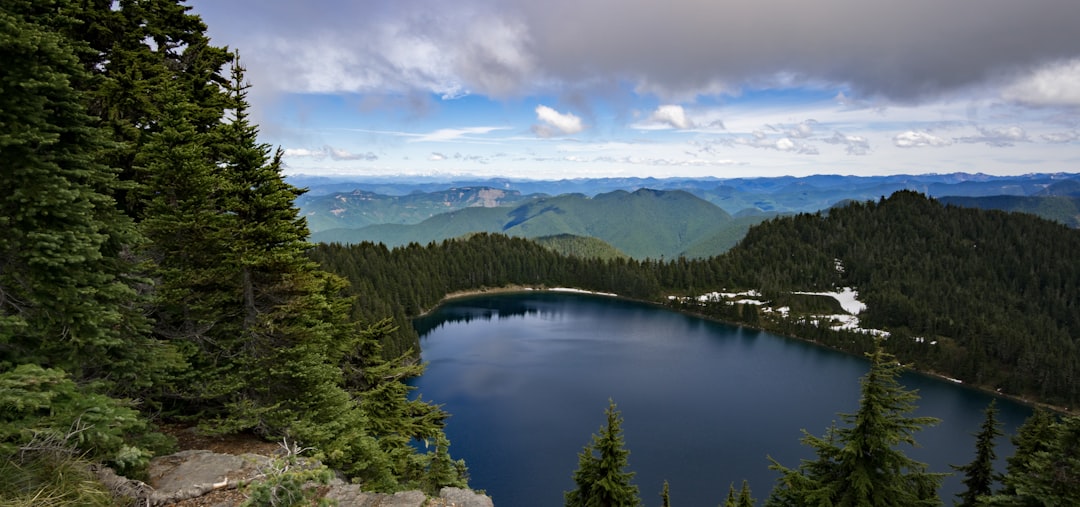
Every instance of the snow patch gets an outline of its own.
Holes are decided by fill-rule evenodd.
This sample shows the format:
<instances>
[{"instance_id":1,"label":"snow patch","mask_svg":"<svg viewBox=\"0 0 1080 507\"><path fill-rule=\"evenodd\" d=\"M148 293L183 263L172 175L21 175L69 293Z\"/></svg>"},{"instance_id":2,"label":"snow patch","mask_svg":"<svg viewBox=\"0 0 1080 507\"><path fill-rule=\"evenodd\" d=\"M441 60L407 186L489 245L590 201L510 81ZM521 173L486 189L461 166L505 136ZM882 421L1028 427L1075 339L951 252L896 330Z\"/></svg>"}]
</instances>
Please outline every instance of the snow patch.
<instances>
[{"instance_id":1,"label":"snow patch","mask_svg":"<svg viewBox=\"0 0 1080 507\"><path fill-rule=\"evenodd\" d=\"M857 315L862 311L866 309L866 305L858 300L858 292L851 287L846 287L837 292L793 292L793 294L808 295L825 296L832 297L837 300L843 309L853 315Z\"/></svg>"}]
</instances>

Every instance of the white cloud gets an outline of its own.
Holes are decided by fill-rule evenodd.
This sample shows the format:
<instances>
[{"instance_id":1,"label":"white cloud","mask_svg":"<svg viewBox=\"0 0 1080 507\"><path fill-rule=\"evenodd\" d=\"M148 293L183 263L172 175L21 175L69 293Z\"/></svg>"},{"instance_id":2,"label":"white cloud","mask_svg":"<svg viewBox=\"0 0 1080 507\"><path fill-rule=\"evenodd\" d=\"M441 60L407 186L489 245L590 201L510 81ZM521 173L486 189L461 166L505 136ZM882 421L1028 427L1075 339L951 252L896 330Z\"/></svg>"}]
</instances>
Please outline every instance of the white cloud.
<instances>
[{"instance_id":1,"label":"white cloud","mask_svg":"<svg viewBox=\"0 0 1080 507\"><path fill-rule=\"evenodd\" d=\"M953 143L948 140L924 131L908 131L897 135L893 139L894 145L901 148L934 147L948 146Z\"/></svg>"},{"instance_id":2,"label":"white cloud","mask_svg":"<svg viewBox=\"0 0 1080 507\"><path fill-rule=\"evenodd\" d=\"M1044 134L1040 136L1044 141L1057 144L1077 141L1080 137L1080 133L1073 131L1068 132L1061 132Z\"/></svg>"},{"instance_id":3,"label":"white cloud","mask_svg":"<svg viewBox=\"0 0 1080 507\"><path fill-rule=\"evenodd\" d=\"M412 142L441 142L458 140L473 135L480 135L487 134L494 131L507 129L509 127L480 126L478 127L452 128L440 129L426 134L420 135L409 141Z\"/></svg>"},{"instance_id":4,"label":"white cloud","mask_svg":"<svg viewBox=\"0 0 1080 507\"><path fill-rule=\"evenodd\" d=\"M533 130L535 134L541 137L551 137L563 135L572 135L581 132L585 128L580 118L571 113L561 113L547 106L542 105L538 105L535 110L538 119L541 123L534 125Z\"/></svg>"},{"instance_id":5,"label":"white cloud","mask_svg":"<svg viewBox=\"0 0 1080 507\"><path fill-rule=\"evenodd\" d=\"M1010 86L1004 89L1002 94L1005 99L1036 106L1080 106L1080 57L1070 60L1060 61L1039 68L1029 75L1019 79Z\"/></svg>"},{"instance_id":6,"label":"white cloud","mask_svg":"<svg viewBox=\"0 0 1080 507\"><path fill-rule=\"evenodd\" d=\"M776 141L775 144L776 149L783 151L793 151L797 148L795 144L791 139L784 137L786 138L781 138Z\"/></svg>"},{"instance_id":7,"label":"white cloud","mask_svg":"<svg viewBox=\"0 0 1080 507\"><path fill-rule=\"evenodd\" d=\"M284 149L284 156L291 158L311 158L319 160L327 158L337 161L364 160L369 161L373 161L379 158L374 152L358 153L353 153L347 150L333 147L328 145L325 145L318 149L296 148Z\"/></svg>"},{"instance_id":8,"label":"white cloud","mask_svg":"<svg viewBox=\"0 0 1080 507\"><path fill-rule=\"evenodd\" d=\"M814 146L801 139L795 139L785 136L774 137L762 131L755 131L748 137L738 137L734 139L734 144L764 149L773 149L783 152L787 152L805 155L815 155L819 154L818 149Z\"/></svg>"},{"instance_id":9,"label":"white cloud","mask_svg":"<svg viewBox=\"0 0 1080 507\"><path fill-rule=\"evenodd\" d=\"M850 155L867 155L870 151L870 147L868 139L862 136L854 135L846 135L839 132L835 132L831 138L824 139L825 142L831 144L844 145L847 153Z\"/></svg>"},{"instance_id":10,"label":"white cloud","mask_svg":"<svg viewBox=\"0 0 1080 507\"><path fill-rule=\"evenodd\" d=\"M434 152L427 158L431 161L443 161L447 159L448 158L445 154Z\"/></svg>"},{"instance_id":11,"label":"white cloud","mask_svg":"<svg viewBox=\"0 0 1080 507\"><path fill-rule=\"evenodd\" d=\"M672 128L686 130L694 127L694 122L687 117L684 108L679 105L661 105L650 115L649 122L652 124L657 124Z\"/></svg>"},{"instance_id":12,"label":"white cloud","mask_svg":"<svg viewBox=\"0 0 1080 507\"><path fill-rule=\"evenodd\" d=\"M1029 142L1025 129L1019 126L989 128L977 128L979 134L975 136L960 137L955 139L957 142L966 143L984 143L991 146L998 147L1010 147L1019 142Z\"/></svg>"}]
</instances>

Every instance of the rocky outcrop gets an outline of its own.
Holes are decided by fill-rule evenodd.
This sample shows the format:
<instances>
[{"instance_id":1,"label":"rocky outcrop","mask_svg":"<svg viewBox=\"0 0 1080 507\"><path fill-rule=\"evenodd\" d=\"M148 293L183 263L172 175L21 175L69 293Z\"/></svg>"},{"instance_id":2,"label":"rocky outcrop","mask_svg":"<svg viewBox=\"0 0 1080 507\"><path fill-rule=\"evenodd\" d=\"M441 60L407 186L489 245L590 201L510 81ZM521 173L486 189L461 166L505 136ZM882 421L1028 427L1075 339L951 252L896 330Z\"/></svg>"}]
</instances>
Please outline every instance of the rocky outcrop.
<instances>
[{"instance_id":1,"label":"rocky outcrop","mask_svg":"<svg viewBox=\"0 0 1080 507\"><path fill-rule=\"evenodd\" d=\"M473 491L459 488L442 488L438 498L430 498L420 491L409 491L390 494L369 493L360 491L359 485L339 485L331 488L324 498L336 500L340 507L493 507L493 502L491 498Z\"/></svg>"},{"instance_id":2,"label":"rocky outcrop","mask_svg":"<svg viewBox=\"0 0 1080 507\"><path fill-rule=\"evenodd\" d=\"M166 506L222 490L234 489L243 484L259 480L271 458L256 454L232 455L203 450L187 450L172 455L155 458L149 463L149 484L119 476L105 466L95 470L99 480L118 495L134 499L139 506ZM339 507L494 507L491 498L467 489L443 488L438 498L430 498L420 491L412 491L384 494L361 491L360 487L336 479L326 491L325 498L336 500ZM238 501L222 505L238 505Z\"/></svg>"}]
</instances>

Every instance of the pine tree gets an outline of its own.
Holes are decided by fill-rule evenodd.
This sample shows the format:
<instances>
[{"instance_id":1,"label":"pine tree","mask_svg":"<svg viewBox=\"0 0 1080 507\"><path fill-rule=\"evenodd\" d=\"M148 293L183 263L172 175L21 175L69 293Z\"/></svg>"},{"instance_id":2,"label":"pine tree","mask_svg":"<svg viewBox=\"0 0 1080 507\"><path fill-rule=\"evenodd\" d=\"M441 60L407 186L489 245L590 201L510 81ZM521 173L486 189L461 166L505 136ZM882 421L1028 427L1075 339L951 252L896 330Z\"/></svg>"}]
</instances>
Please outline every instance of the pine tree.
<instances>
[{"instance_id":1,"label":"pine tree","mask_svg":"<svg viewBox=\"0 0 1080 507\"><path fill-rule=\"evenodd\" d=\"M959 472L963 472L965 477L963 482L966 487L965 491L957 495L960 499L959 507L977 507L979 497L990 495L992 492L991 488L996 475L993 469L993 463L996 458L995 445L995 439L1003 434L996 418L997 413L996 400L992 400L985 410L985 419L976 436L976 455L972 462L966 465L952 467Z\"/></svg>"},{"instance_id":2,"label":"pine tree","mask_svg":"<svg viewBox=\"0 0 1080 507\"><path fill-rule=\"evenodd\" d=\"M740 490L737 494L733 484L729 484L729 490L727 498L722 507L753 507L756 501L756 500L752 498L748 481L744 480Z\"/></svg>"},{"instance_id":3,"label":"pine tree","mask_svg":"<svg viewBox=\"0 0 1080 507\"><path fill-rule=\"evenodd\" d=\"M592 439L579 455L579 468L572 475L577 488L564 494L566 507L623 507L640 505L638 486L631 484L634 473L624 471L628 464L629 451L625 449L621 429L622 419L613 400L609 400L609 405L605 412L607 423Z\"/></svg>"},{"instance_id":4,"label":"pine tree","mask_svg":"<svg viewBox=\"0 0 1080 507\"><path fill-rule=\"evenodd\" d=\"M766 506L806 506L829 505L858 507L915 506L935 506L941 503L936 493L943 475L927 472L927 465L909 458L895 447L900 444L916 445L913 434L923 427L937 422L935 418L907 416L913 410L916 393L904 390L897 380L903 366L879 347L868 355L871 363L869 373L861 379L862 393L858 411L853 414L842 414L842 418L850 427L831 427L823 438L805 434L803 443L813 448L818 456L815 460L804 460L798 468L787 468L774 461L771 467L782 475L767 501Z\"/></svg>"},{"instance_id":5,"label":"pine tree","mask_svg":"<svg viewBox=\"0 0 1080 507\"><path fill-rule=\"evenodd\" d=\"M1004 488L999 493L982 499L983 505L1019 507L1036 506L1057 506L1074 505L1080 497L1080 418L1072 416L1056 421L1048 412L1036 411L1019 431L1016 439L1017 449L1002 480Z\"/></svg>"},{"instance_id":6,"label":"pine tree","mask_svg":"<svg viewBox=\"0 0 1080 507\"><path fill-rule=\"evenodd\" d=\"M114 393L135 394L143 392L173 366L172 354L160 343L147 339L136 268L129 251L141 240L132 222L120 212L112 195L118 187L115 171L100 161L110 143L85 112L81 95L71 85L85 76L72 49L72 43L49 26L68 3L56 1L52 11L30 2L13 2L0 12L0 60L5 63L0 85L0 207L0 327L0 369L24 362L62 368L79 383L103 379Z\"/></svg>"},{"instance_id":7,"label":"pine tree","mask_svg":"<svg viewBox=\"0 0 1080 507\"><path fill-rule=\"evenodd\" d=\"M671 507L670 499L669 484L666 479L663 484L661 495L662 503L662 507Z\"/></svg>"}]
</instances>

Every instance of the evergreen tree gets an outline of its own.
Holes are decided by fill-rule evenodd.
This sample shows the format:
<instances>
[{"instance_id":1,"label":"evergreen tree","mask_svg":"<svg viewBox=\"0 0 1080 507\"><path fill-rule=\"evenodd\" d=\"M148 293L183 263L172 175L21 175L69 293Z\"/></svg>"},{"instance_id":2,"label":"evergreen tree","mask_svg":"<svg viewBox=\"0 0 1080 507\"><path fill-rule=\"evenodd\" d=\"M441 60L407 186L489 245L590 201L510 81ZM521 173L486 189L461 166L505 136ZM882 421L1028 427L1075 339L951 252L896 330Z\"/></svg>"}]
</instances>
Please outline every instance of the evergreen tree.
<instances>
[{"instance_id":1,"label":"evergreen tree","mask_svg":"<svg viewBox=\"0 0 1080 507\"><path fill-rule=\"evenodd\" d=\"M1002 480L1004 487L1000 493L982 499L983 505L1019 507L1036 506L1058 506L1075 505L1080 496L1080 418L1071 416L1055 422L1049 413L1037 411L1023 426L1016 437L1017 449ZM1043 438L1042 442L1035 442L1033 438Z\"/></svg>"},{"instance_id":2,"label":"evergreen tree","mask_svg":"<svg viewBox=\"0 0 1080 507\"><path fill-rule=\"evenodd\" d=\"M0 86L0 228L5 232L0 238L0 369L28 362L65 370L78 383L102 379L114 393L141 394L175 364L166 346L147 338L136 269L130 251L140 240L132 222L120 212L112 195L118 187L115 172L100 161L110 143L85 112L81 96L71 85L85 74L71 48L72 43L50 28L69 2L51 2L52 10L31 2L12 1L0 13L0 61L5 62Z\"/></svg>"},{"instance_id":3,"label":"evergreen tree","mask_svg":"<svg viewBox=\"0 0 1080 507\"><path fill-rule=\"evenodd\" d=\"M671 507L669 489L669 484L666 479L663 484L661 495L662 503L662 507Z\"/></svg>"},{"instance_id":4,"label":"evergreen tree","mask_svg":"<svg viewBox=\"0 0 1080 507\"><path fill-rule=\"evenodd\" d=\"M640 505L638 486L631 484L634 473L624 471L628 464L629 451L625 449L621 429L622 419L613 400L609 400L609 405L605 412L607 422L585 447L579 455L579 468L572 475L577 488L564 494L566 507L623 507Z\"/></svg>"},{"instance_id":5,"label":"evergreen tree","mask_svg":"<svg viewBox=\"0 0 1080 507\"><path fill-rule=\"evenodd\" d=\"M841 414L850 427L838 428L834 426L822 438L806 434L802 442L813 448L818 457L814 460L804 460L798 468L788 468L773 461L772 469L779 471L781 475L767 502L768 507L829 505L857 507L916 506L935 506L941 503L936 494L942 475L927 472L927 465L909 458L895 447L900 444L916 445L913 434L923 427L937 422L935 418L907 416L913 410L916 393L904 390L896 380L903 367L894 358L879 348L868 355L871 363L869 373L861 379L861 397L858 411L853 414Z\"/></svg>"},{"instance_id":6,"label":"evergreen tree","mask_svg":"<svg viewBox=\"0 0 1080 507\"><path fill-rule=\"evenodd\" d=\"M751 492L748 481L744 480L740 490L737 494L733 484L729 485L729 492L726 500L722 507L753 507L756 501L751 495Z\"/></svg>"},{"instance_id":7,"label":"evergreen tree","mask_svg":"<svg viewBox=\"0 0 1080 507\"><path fill-rule=\"evenodd\" d=\"M976 507L980 497L992 494L991 488L996 475L993 469L993 463L996 458L995 445L995 439L1003 434L996 418L997 413L996 400L992 400L985 411L985 419L976 436L976 452L974 460L966 465L953 467L956 471L964 473L964 479L965 491L957 495L960 499L959 507Z\"/></svg>"}]
</instances>

